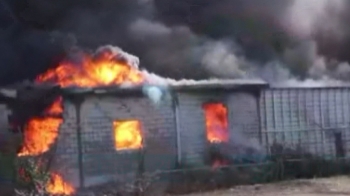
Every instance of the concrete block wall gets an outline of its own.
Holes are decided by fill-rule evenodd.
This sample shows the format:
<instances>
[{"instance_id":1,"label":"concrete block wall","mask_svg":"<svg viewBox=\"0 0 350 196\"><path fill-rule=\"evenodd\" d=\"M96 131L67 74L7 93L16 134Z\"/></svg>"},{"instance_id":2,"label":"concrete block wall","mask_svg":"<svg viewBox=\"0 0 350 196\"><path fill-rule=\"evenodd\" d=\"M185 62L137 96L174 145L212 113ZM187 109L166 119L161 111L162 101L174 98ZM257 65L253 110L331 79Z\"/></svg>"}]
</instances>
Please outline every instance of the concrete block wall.
<instances>
[{"instance_id":1,"label":"concrete block wall","mask_svg":"<svg viewBox=\"0 0 350 196\"><path fill-rule=\"evenodd\" d=\"M84 182L85 186L89 186L104 183L107 181L130 180L136 178L140 160L143 152L139 150L131 150L119 151L115 150L112 124L114 120L140 120L143 126L144 152L144 162L143 166L146 172L152 172L158 170L165 170L174 169L176 162L176 140L175 119L172 102L170 99L157 106L153 105L146 97L137 97L119 98L115 96L105 97L92 96L84 100L80 111L81 119L81 131L83 158L83 168Z\"/></svg>"},{"instance_id":2,"label":"concrete block wall","mask_svg":"<svg viewBox=\"0 0 350 196\"><path fill-rule=\"evenodd\" d=\"M177 93L178 103L178 129L180 133L181 165L197 166L201 166L205 165L207 146L205 127L204 113L202 110L202 104L212 97L204 94Z\"/></svg>"},{"instance_id":3,"label":"concrete block wall","mask_svg":"<svg viewBox=\"0 0 350 196\"><path fill-rule=\"evenodd\" d=\"M241 92L229 93L181 93L183 92L177 94L179 111L179 128L181 137L181 149L182 165L204 166L206 163L206 159L208 155L208 150L209 144L206 137L205 117L202 105L207 102L222 102L228 107L228 113L230 132L230 141L234 147L234 145L245 148L253 146L260 146L257 138L259 135L259 116L257 100L258 100L254 95ZM233 153L241 153L233 150L230 151Z\"/></svg>"},{"instance_id":4,"label":"concrete block wall","mask_svg":"<svg viewBox=\"0 0 350 196\"><path fill-rule=\"evenodd\" d=\"M66 100L65 100L63 104L64 108L63 117L63 122L60 127L59 132L56 144L54 147L54 157L51 170L61 175L64 180L75 187L80 187L79 173L78 154L77 129L77 123L76 106L72 103Z\"/></svg>"},{"instance_id":5,"label":"concrete block wall","mask_svg":"<svg viewBox=\"0 0 350 196\"><path fill-rule=\"evenodd\" d=\"M229 116L230 138L230 147L233 155L243 156L246 158L250 155L257 155L265 154L265 151L262 150L261 141L261 135L259 113L259 98L251 94L245 93L234 93L229 96Z\"/></svg>"}]
</instances>

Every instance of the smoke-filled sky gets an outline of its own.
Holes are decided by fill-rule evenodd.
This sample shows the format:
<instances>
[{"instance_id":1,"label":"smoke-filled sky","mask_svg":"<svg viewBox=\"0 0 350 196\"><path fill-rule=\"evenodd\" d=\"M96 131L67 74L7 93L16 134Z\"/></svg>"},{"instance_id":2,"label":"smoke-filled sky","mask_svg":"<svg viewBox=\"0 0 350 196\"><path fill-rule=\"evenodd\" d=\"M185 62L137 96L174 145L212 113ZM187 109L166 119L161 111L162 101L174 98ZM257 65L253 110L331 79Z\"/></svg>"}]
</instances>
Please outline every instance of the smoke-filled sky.
<instances>
[{"instance_id":1,"label":"smoke-filled sky","mask_svg":"<svg viewBox=\"0 0 350 196\"><path fill-rule=\"evenodd\" d=\"M0 84L10 83L22 79L29 79L53 65L65 54L70 45L77 44L84 49L93 49L106 44L116 45L140 58L141 67L165 77L195 79L203 79L211 77L239 78L250 77L260 77L272 82L288 79L303 79L307 78L320 79L325 77L342 80L350 80L350 27L347 23L350 18L350 2L345 0L153 0L11 0L2 0L0 12L0 58L2 65L0 76Z\"/></svg>"}]
</instances>

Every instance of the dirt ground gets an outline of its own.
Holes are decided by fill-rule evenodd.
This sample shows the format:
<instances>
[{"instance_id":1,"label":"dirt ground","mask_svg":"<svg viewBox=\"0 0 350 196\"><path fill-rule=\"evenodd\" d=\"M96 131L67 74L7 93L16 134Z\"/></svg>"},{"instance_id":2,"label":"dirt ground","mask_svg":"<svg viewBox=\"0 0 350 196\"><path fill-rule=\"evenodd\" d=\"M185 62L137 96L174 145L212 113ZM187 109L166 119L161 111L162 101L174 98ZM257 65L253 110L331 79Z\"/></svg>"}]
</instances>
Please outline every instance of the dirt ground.
<instances>
[{"instance_id":1,"label":"dirt ground","mask_svg":"<svg viewBox=\"0 0 350 196\"><path fill-rule=\"evenodd\" d=\"M306 180L302 180L288 181L277 183L261 185L241 186L235 187L228 190L223 190L205 193L200 193L185 195L188 196L246 196L309 196L350 196L350 176L338 176L340 177L325 178Z\"/></svg>"}]
</instances>

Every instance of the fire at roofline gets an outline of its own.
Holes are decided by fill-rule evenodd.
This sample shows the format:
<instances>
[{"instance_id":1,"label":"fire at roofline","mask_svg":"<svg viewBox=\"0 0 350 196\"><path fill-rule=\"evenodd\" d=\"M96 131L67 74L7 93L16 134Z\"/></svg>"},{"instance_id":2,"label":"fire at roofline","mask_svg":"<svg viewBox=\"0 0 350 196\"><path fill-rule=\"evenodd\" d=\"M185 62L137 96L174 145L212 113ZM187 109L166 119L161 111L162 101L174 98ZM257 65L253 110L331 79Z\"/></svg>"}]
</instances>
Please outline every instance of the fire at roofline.
<instances>
[{"instance_id":1,"label":"fire at roofline","mask_svg":"<svg viewBox=\"0 0 350 196\"><path fill-rule=\"evenodd\" d=\"M0 85L5 85L26 80L34 80L36 76L59 64L64 59L72 54L72 48L77 47L94 49L105 44L116 45L140 58L142 67L161 76L177 79L206 79L211 77L226 78L262 78L270 82L276 83L290 79L300 80L309 79L348 80L350 72L348 48L350 44L350 32L347 26L350 4L347 0L268 0L263 3L259 0L248 1L232 0L213 1L207 0L134 0L130 1L118 0L107 0L102 2L97 0L80 0L76 1L62 0L49 1L41 0L2 0L0 4L0 24L3 29L0 33L0 57L2 68L0 75Z\"/></svg>"}]
</instances>

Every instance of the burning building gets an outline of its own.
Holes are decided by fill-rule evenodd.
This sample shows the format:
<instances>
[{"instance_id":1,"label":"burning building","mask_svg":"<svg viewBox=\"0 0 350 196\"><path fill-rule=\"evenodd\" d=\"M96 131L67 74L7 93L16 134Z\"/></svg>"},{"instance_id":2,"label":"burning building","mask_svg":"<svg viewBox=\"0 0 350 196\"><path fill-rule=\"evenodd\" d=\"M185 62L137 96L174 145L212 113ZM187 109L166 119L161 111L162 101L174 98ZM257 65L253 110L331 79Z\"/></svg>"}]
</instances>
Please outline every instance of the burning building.
<instances>
[{"instance_id":1,"label":"burning building","mask_svg":"<svg viewBox=\"0 0 350 196\"><path fill-rule=\"evenodd\" d=\"M157 77L138 68L139 59L117 48L105 47L93 54L78 51L68 52L70 56L53 69L48 70L48 65L56 61L56 56L66 55L66 49L72 40L53 39L42 32L28 31L27 26L48 30L69 31L76 35L82 45L90 47L103 43L120 43L138 53L150 68L173 77L206 78L213 75L235 77L245 77L251 70L255 76L280 75L285 72L272 67L287 64L287 71L297 78L318 78L324 75L347 80L348 64L327 60L341 56L328 51L329 44L343 48L348 42L324 40L323 36L309 37L309 31L298 25L288 25L301 4L282 3L277 10L274 3L256 10L256 3L212 2L193 6L192 2L179 4L178 0L166 2L162 0L139 3L122 1L113 1L106 3L96 11L83 11L88 7L99 7L99 3L76 4L66 3L49 6L38 1L27 3L1 4L13 22L12 28L4 28L2 58L4 68L13 68L2 72L1 83L7 83L30 78L40 72L45 72L37 77L34 85L20 85L14 94L0 91L0 102L9 106L3 109L5 117L10 107L10 129L23 132L23 143L18 149L18 157L35 157L51 154L52 180L46 189L54 193L71 193L76 187L86 187L110 181L133 178L144 171L167 170L179 166L223 165L238 161L254 161L251 155L272 154L271 145L277 143L292 146L299 145L306 151L316 154L343 156L347 153L349 95L346 89L297 89L275 89L261 90L268 85L263 81L244 80L175 81ZM186 63L191 56L191 65L202 65L194 69ZM215 22L224 23L214 28L208 28ZM240 10L240 14L228 12L235 9ZM187 13L194 16L183 17L179 15ZM35 65L27 69L23 69L23 65ZM2 133L1 141L10 133ZM171 3L175 3L174 9L168 9ZM324 32L313 27L315 32ZM321 7L327 7L324 0ZM11 14L11 6L16 8ZM281 20L269 20L277 17Z\"/></svg>"},{"instance_id":2,"label":"burning building","mask_svg":"<svg viewBox=\"0 0 350 196\"><path fill-rule=\"evenodd\" d=\"M105 47L92 54L78 53L71 59L63 62L58 66L37 77L34 85L22 85L11 98L7 96L7 102L12 111L11 122L13 129L23 130L24 139L18 153L18 157L37 156L50 156L50 164L51 180L46 189L53 193L73 193L75 188L83 188L109 182L133 180L141 173L174 169L179 166L214 166L228 163L236 155L242 154L244 150L251 148L245 139L250 138L258 143L260 130L259 121L259 98L261 89L268 85L262 81L228 80L188 81L176 81L159 78L138 69L138 59L117 48ZM210 153L213 148L221 153ZM23 111L23 107L28 107L28 111Z\"/></svg>"},{"instance_id":3,"label":"burning building","mask_svg":"<svg viewBox=\"0 0 350 196\"><path fill-rule=\"evenodd\" d=\"M236 135L247 134L258 140L259 132L258 99L259 89L266 84L260 83L241 83L232 81L224 83L198 83L168 86L168 90L171 96L163 98L160 104L156 105L144 94L141 87L122 88L118 87L98 88L76 88L72 89L66 88L62 90L63 116L62 123L56 133L56 143L46 140L56 150L53 167L68 182L76 187L87 187L112 181L117 181L136 178L140 172L150 172L175 169L178 165L195 166L201 166L218 164L223 159L219 157L212 157L209 150L211 146L224 144L230 148L230 155L237 155L241 152L234 148ZM53 128L57 128L57 122L52 122Z\"/></svg>"},{"instance_id":4,"label":"burning building","mask_svg":"<svg viewBox=\"0 0 350 196\"><path fill-rule=\"evenodd\" d=\"M138 69L138 59L117 48L104 47L95 54L77 53L73 59L68 59L55 68L37 77L35 84L22 85L13 92L1 91L1 102L6 104L11 111L11 129L23 131L23 142L18 151L18 157L28 157L49 156L51 179L45 188L52 193L73 193L76 188L84 188L110 182L133 181L142 173L171 170L180 167L200 167L205 166L214 167L238 163L251 163L263 161L266 155L285 152L275 152L272 147L277 144L290 148L299 148L314 155L330 155L343 158L348 153L346 120L349 92L347 88L268 88L267 84L259 80L233 80L177 81L161 78ZM344 107L339 106L340 102Z\"/></svg>"}]
</instances>

